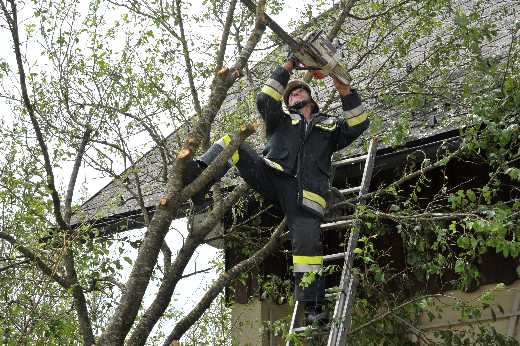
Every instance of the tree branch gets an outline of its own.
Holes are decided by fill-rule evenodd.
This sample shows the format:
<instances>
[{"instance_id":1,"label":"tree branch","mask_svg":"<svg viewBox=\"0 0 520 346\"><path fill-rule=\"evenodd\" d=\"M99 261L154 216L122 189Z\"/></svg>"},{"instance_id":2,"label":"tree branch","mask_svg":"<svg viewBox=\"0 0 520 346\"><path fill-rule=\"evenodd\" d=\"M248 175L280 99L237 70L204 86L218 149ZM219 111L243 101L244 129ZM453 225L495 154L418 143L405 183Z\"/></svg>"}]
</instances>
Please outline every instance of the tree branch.
<instances>
[{"instance_id":1,"label":"tree branch","mask_svg":"<svg viewBox=\"0 0 520 346\"><path fill-rule=\"evenodd\" d=\"M401 304L377 316L373 319L369 321L354 329L347 333L348 336L352 336L362 330L375 323L382 320L388 316L393 314L397 311L403 308L408 305L420 300L429 298L433 298L448 297L456 299L454 297L443 294L433 294L429 295L425 295L416 297Z\"/></svg>"},{"instance_id":2,"label":"tree branch","mask_svg":"<svg viewBox=\"0 0 520 346\"><path fill-rule=\"evenodd\" d=\"M256 252L249 258L239 263L229 270L230 271L222 273L220 276L199 302L196 307L176 324L173 330L165 341L163 345L166 346L170 345L172 342L180 340L182 336L200 317L207 309L223 288L230 284L239 274L250 269L259 264L280 244L279 240L283 234L286 223L286 218L284 218L276 228L270 239L261 249Z\"/></svg>"},{"instance_id":3,"label":"tree branch","mask_svg":"<svg viewBox=\"0 0 520 346\"><path fill-rule=\"evenodd\" d=\"M237 1L238 0L231 0L227 13L219 47L217 52L216 65L216 72L220 70L223 66L223 63L226 51L227 43L230 31L231 26L233 22L234 13Z\"/></svg>"},{"instance_id":4,"label":"tree branch","mask_svg":"<svg viewBox=\"0 0 520 346\"><path fill-rule=\"evenodd\" d=\"M200 116L202 112L197 90L195 84L195 78L193 74L193 68L191 62L190 54L187 41L185 35L181 9L181 0L175 0L176 10L176 21L179 27L180 35L180 39L183 49L183 55L185 62L188 79L193 100L193 103L196 113Z\"/></svg>"},{"instance_id":5,"label":"tree branch","mask_svg":"<svg viewBox=\"0 0 520 346\"><path fill-rule=\"evenodd\" d=\"M0 239L4 239L8 242L26 258L31 261L35 263L38 268L47 276L53 280L65 289L69 288L69 284L49 266L39 257L27 247L21 244L15 238L8 234L4 232L0 232Z\"/></svg>"},{"instance_id":6,"label":"tree branch","mask_svg":"<svg viewBox=\"0 0 520 346\"><path fill-rule=\"evenodd\" d=\"M334 208L352 204L357 201L361 198L365 199L372 198L379 196L383 194L388 193L388 190L395 188L405 183L437 168L441 167L445 165L454 158L464 151L462 145L460 148L451 153L447 156L439 160L428 166L413 172L403 177L384 188L380 188L379 190L366 194L361 197L354 197L338 203L331 207Z\"/></svg>"},{"instance_id":7,"label":"tree branch","mask_svg":"<svg viewBox=\"0 0 520 346\"><path fill-rule=\"evenodd\" d=\"M163 243L161 247L161 251L163 254L164 275L167 275L171 268L172 254L171 250L165 241L163 241Z\"/></svg>"},{"instance_id":8,"label":"tree branch","mask_svg":"<svg viewBox=\"0 0 520 346\"><path fill-rule=\"evenodd\" d=\"M171 298L177 284L181 278L185 268L192 256L196 248L203 242L205 237L214 227L221 218L244 193L248 188L246 184L241 184L220 204L213 209L211 213L206 217L206 221L196 230L192 230L179 251L169 271L161 283L159 290L154 300L149 307L143 314L133 331L127 342L128 345L144 345L149 334L170 303Z\"/></svg>"},{"instance_id":9,"label":"tree branch","mask_svg":"<svg viewBox=\"0 0 520 346\"><path fill-rule=\"evenodd\" d=\"M182 175L186 159L194 153L201 140L209 136L211 125L221 106L229 89L240 76L240 71L264 32L263 16L257 12L255 28L249 38L247 48L243 50L235 66L236 70L228 76L216 74L213 80L209 100L193 130L188 136L184 148L177 157L173 171L167 185L167 192L165 197L161 199L142 242L137 257L126 285L128 291L123 294L113 316L99 339L99 344L118 343L123 343L126 336L133 324L154 268L157 262L157 258L165 236L168 231L177 210L185 200L195 192L194 183L207 183L212 179L209 175L210 167L203 172L194 182L182 190ZM227 155L222 163L217 164L223 166L225 162L238 147L239 139L234 137L231 144L219 155L216 161L224 159L223 154ZM261 6L265 5L265 0L258 2ZM213 162L214 168L218 162ZM149 331L143 334L149 335Z\"/></svg>"},{"instance_id":10,"label":"tree branch","mask_svg":"<svg viewBox=\"0 0 520 346\"><path fill-rule=\"evenodd\" d=\"M44 165L47 176L47 183L51 196L53 204L53 209L57 224L61 229L65 230L70 227L65 223L62 215L60 198L55 185L53 170L48 148L35 113L34 107L29 97L26 81L26 77L20 49L20 40L18 31L17 8L14 0L10 0L11 10L11 15L3 1L0 1L0 5L8 23L9 28L12 37L19 76L19 80L21 89L24 106L29 116L41 151L44 159Z\"/></svg>"},{"instance_id":11,"label":"tree branch","mask_svg":"<svg viewBox=\"0 0 520 346\"><path fill-rule=\"evenodd\" d=\"M73 194L76 183L77 178L86 147L90 139L92 131L93 130L88 126L83 135L78 151L76 155L75 161L69 182L68 187L65 198L64 205L64 221L68 224L70 223L71 213L71 207Z\"/></svg>"},{"instance_id":12,"label":"tree branch","mask_svg":"<svg viewBox=\"0 0 520 346\"><path fill-rule=\"evenodd\" d=\"M89 314L87 302L82 288L78 281L77 274L74 262L74 255L72 249L67 248L65 253L64 260L67 276L67 281L72 291L74 302L74 307L78 317L80 332L83 338L83 344L86 346L94 345L95 340L92 329L92 326Z\"/></svg>"},{"instance_id":13,"label":"tree branch","mask_svg":"<svg viewBox=\"0 0 520 346\"><path fill-rule=\"evenodd\" d=\"M204 269L198 270L197 270L193 272L186 274L182 275L181 278L182 279L183 279L196 275L203 273L209 272L210 271L214 269L214 267L209 267Z\"/></svg>"}]
</instances>

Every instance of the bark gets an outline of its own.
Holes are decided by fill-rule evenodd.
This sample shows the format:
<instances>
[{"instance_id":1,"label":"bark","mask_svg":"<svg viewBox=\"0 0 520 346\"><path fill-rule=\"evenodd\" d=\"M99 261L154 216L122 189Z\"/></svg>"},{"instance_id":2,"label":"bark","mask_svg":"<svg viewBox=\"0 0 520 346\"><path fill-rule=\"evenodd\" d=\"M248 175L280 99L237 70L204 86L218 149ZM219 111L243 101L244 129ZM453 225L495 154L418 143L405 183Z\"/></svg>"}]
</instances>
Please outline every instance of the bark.
<instances>
[{"instance_id":1,"label":"bark","mask_svg":"<svg viewBox=\"0 0 520 346\"><path fill-rule=\"evenodd\" d=\"M65 198L64 205L64 219L67 224L70 224L72 199L80 167L82 162L86 147L90 139L92 133L92 129L87 128L84 133L79 147L76 156L72 172L69 181L68 187Z\"/></svg>"},{"instance_id":2,"label":"bark","mask_svg":"<svg viewBox=\"0 0 520 346\"><path fill-rule=\"evenodd\" d=\"M35 263L39 270L43 272L47 276L56 282L66 290L69 286L65 279L58 274L57 274L55 270L51 268L48 264L28 248L20 243L15 238L8 234L4 232L0 232L0 239L4 239L17 249L24 257Z\"/></svg>"},{"instance_id":3,"label":"bark","mask_svg":"<svg viewBox=\"0 0 520 346\"><path fill-rule=\"evenodd\" d=\"M226 50L227 43L230 31L231 26L233 21L235 8L236 6L237 0L231 0L228 9L221 39L218 51L217 50L216 69L214 70L218 71L222 68Z\"/></svg>"},{"instance_id":4,"label":"bark","mask_svg":"<svg viewBox=\"0 0 520 346\"><path fill-rule=\"evenodd\" d=\"M14 0L9 1L11 9L11 14L7 8L6 3L0 0L0 5L8 24L13 41L14 50L19 76L19 80L22 96L24 106L30 118L33 129L44 160L44 165L47 177L47 185L49 189L53 204L53 211L58 225L61 229L65 230L69 228L65 222L62 215L60 198L55 185L54 175L52 167L52 164L45 139L41 130L40 125L36 116L34 108L29 96L26 81L26 76L20 49L20 41L18 27L17 8Z\"/></svg>"},{"instance_id":5,"label":"bark","mask_svg":"<svg viewBox=\"0 0 520 346\"><path fill-rule=\"evenodd\" d=\"M188 330L190 326L194 324L207 309L223 288L230 284L239 274L250 269L259 264L279 245L286 223L285 217L278 226L268 242L262 248L256 252L249 258L236 265L227 272L224 272L209 289L194 309L178 322L162 346L167 346L180 339L184 333Z\"/></svg>"},{"instance_id":6,"label":"bark","mask_svg":"<svg viewBox=\"0 0 520 346\"><path fill-rule=\"evenodd\" d=\"M92 329L92 326L86 299L82 288L78 281L77 274L75 268L73 251L69 248L67 249L64 257L64 261L67 274L67 281L69 282L69 286L72 290L72 294L74 302L74 305L80 326L80 332L82 336L84 345L87 346L94 344L95 340Z\"/></svg>"},{"instance_id":7,"label":"bark","mask_svg":"<svg viewBox=\"0 0 520 346\"><path fill-rule=\"evenodd\" d=\"M195 233L193 230L187 237L182 247L179 251L169 271L160 285L159 290L153 302L140 319L127 343L129 345L144 345L149 334L168 306L176 286L181 278L185 268L197 247L204 242L205 237L222 217L243 194L247 189L247 185L242 184L235 189L228 198L227 198L207 216L207 221L200 226Z\"/></svg>"}]
</instances>

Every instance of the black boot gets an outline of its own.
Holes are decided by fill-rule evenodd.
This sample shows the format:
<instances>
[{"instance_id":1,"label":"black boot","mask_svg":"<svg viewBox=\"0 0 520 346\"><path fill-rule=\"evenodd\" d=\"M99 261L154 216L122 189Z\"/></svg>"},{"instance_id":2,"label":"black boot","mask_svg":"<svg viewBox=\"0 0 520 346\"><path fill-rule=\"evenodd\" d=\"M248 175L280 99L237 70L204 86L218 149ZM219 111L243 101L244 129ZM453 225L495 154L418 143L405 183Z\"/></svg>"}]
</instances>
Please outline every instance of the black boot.
<instances>
[{"instance_id":1,"label":"black boot","mask_svg":"<svg viewBox=\"0 0 520 346\"><path fill-rule=\"evenodd\" d=\"M206 167L204 163L191 159L189 159L186 163L183 178L183 185L185 186L189 184L195 180L202 172ZM201 209L205 204L205 196L210 189L212 184L210 183L192 196L191 198L196 208Z\"/></svg>"},{"instance_id":2,"label":"black boot","mask_svg":"<svg viewBox=\"0 0 520 346\"><path fill-rule=\"evenodd\" d=\"M202 171L212 163L224 148L226 142L223 137L222 139L216 142L202 155L196 160L190 159L186 164L183 181L185 187L200 175ZM206 193L210 190L211 186L222 177L231 166L229 162L225 169L197 193L191 197L192 200L196 208L200 210L207 206L205 198Z\"/></svg>"},{"instance_id":3,"label":"black boot","mask_svg":"<svg viewBox=\"0 0 520 346\"><path fill-rule=\"evenodd\" d=\"M306 302L304 307L305 321L306 325L309 325L317 327L323 327L327 325L330 321L330 317L328 312L325 308L322 302Z\"/></svg>"}]
</instances>

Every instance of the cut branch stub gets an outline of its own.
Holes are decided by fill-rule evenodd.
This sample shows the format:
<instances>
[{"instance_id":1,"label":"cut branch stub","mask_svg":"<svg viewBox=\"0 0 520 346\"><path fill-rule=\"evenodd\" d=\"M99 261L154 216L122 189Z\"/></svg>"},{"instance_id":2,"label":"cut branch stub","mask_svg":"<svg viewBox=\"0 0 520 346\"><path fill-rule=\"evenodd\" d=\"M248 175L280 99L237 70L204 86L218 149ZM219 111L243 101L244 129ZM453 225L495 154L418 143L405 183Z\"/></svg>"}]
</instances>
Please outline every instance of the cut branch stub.
<instances>
[{"instance_id":1,"label":"cut branch stub","mask_svg":"<svg viewBox=\"0 0 520 346\"><path fill-rule=\"evenodd\" d=\"M225 67L221 68L217 73L217 74L219 77L223 77L227 76L227 75L229 72L229 68Z\"/></svg>"},{"instance_id":2,"label":"cut branch stub","mask_svg":"<svg viewBox=\"0 0 520 346\"><path fill-rule=\"evenodd\" d=\"M235 71L233 73L233 77L239 79L237 78L241 78L243 75L243 71L240 69L235 69Z\"/></svg>"},{"instance_id":3,"label":"cut branch stub","mask_svg":"<svg viewBox=\"0 0 520 346\"><path fill-rule=\"evenodd\" d=\"M240 127L240 134L242 138L248 137L250 135L256 132L258 125L257 123L251 123L247 124L242 124Z\"/></svg>"},{"instance_id":4,"label":"cut branch stub","mask_svg":"<svg viewBox=\"0 0 520 346\"><path fill-rule=\"evenodd\" d=\"M188 148L184 148L180 150L177 156L177 159L180 160L184 160L190 157L192 153L192 151Z\"/></svg>"},{"instance_id":5,"label":"cut branch stub","mask_svg":"<svg viewBox=\"0 0 520 346\"><path fill-rule=\"evenodd\" d=\"M198 147L200 145L200 141L197 138L193 137L189 137L187 140L188 145L195 147Z\"/></svg>"},{"instance_id":6,"label":"cut branch stub","mask_svg":"<svg viewBox=\"0 0 520 346\"><path fill-rule=\"evenodd\" d=\"M161 197L160 200L159 204L162 206L164 206L168 203L168 199L165 197Z\"/></svg>"}]
</instances>

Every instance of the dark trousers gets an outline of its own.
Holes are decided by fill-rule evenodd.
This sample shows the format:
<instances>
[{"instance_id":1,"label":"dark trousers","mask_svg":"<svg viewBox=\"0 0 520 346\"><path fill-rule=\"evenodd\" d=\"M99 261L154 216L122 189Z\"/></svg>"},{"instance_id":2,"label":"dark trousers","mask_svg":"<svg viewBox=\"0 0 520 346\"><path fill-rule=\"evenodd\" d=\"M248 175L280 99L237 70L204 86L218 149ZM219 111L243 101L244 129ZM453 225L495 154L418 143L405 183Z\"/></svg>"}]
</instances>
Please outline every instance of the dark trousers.
<instances>
[{"instance_id":1,"label":"dark trousers","mask_svg":"<svg viewBox=\"0 0 520 346\"><path fill-rule=\"evenodd\" d=\"M268 166L262 158L248 144L243 143L238 151L239 155L236 165L242 177L251 187L264 196L266 200L277 203L280 205L287 218L287 222L291 237L293 256L322 256L321 234L320 229L321 218L303 209L298 203L298 184L296 178ZM321 275L316 275L314 280L305 288L300 283L304 272L295 272L295 294L296 300L310 302L321 302L324 298L325 289L324 280Z\"/></svg>"}]
</instances>

